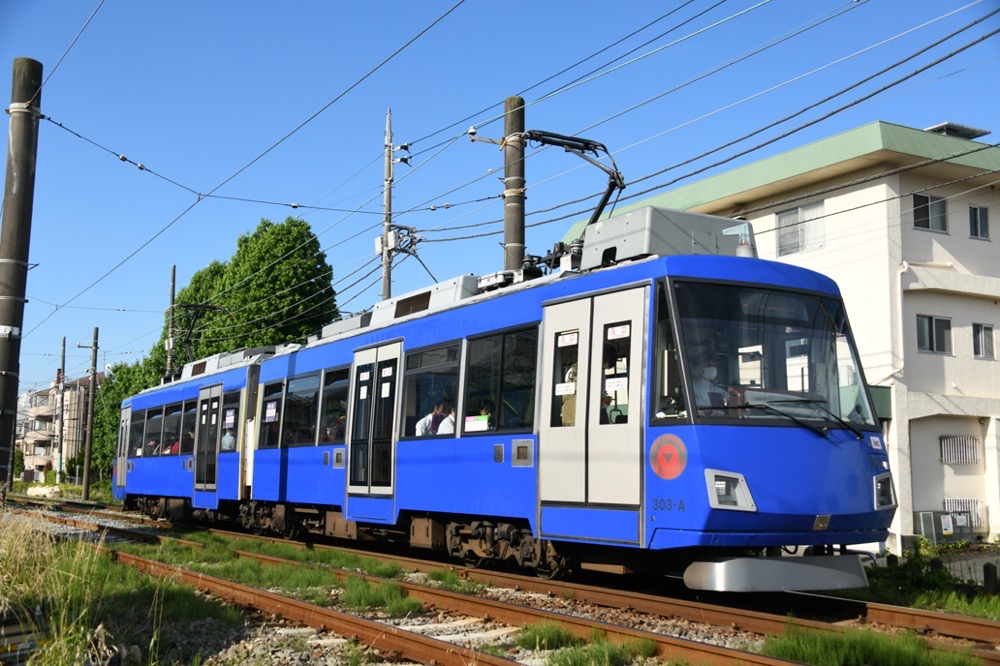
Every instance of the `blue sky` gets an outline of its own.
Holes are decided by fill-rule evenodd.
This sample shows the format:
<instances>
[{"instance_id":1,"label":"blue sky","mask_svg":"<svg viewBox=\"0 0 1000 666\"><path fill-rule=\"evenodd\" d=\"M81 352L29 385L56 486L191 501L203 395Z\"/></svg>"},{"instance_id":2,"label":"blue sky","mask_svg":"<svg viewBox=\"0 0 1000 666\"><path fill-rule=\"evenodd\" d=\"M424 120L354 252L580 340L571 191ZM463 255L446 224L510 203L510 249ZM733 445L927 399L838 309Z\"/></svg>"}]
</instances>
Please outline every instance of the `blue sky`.
<instances>
[{"instance_id":1,"label":"blue sky","mask_svg":"<svg viewBox=\"0 0 1000 666\"><path fill-rule=\"evenodd\" d=\"M479 0L335 2L52 0L0 0L0 93L7 108L14 57L31 57L45 67L39 147L21 363L21 390L43 388L56 377L62 336L67 337L67 375L84 375L94 326L100 327L99 366L141 359L158 338L169 301L170 267L176 264L178 289L211 261L231 258L238 236L254 229L262 217L277 221L296 214L310 222L328 256L343 311L369 308L381 295L378 271L352 285L375 267L374 242L381 225L385 113L392 108L395 145L413 141L413 166L397 165L393 202L397 222L420 230L419 256L436 279L503 269L502 235L450 240L500 230L503 157L497 146L467 140L467 127L476 124L480 136L501 137L503 98L523 92L528 128L583 136L606 144L629 182L697 156L782 118L905 58L999 7L997 1L943 2L932 0L721 0L605 2L586 0L486 3ZM919 128L949 121L1000 132L1000 109L994 88L1000 79L1000 37L995 36L857 105L707 173L732 168L878 119ZM526 229L528 253L545 254L594 199L539 212L604 190L607 176L562 150L527 151L528 225L570 216ZM867 83L794 119L714 155L629 186L626 196L745 150L904 77L1000 26L998 14ZM394 269L393 294L401 294L433 282L427 270L411 258ZM721 68L785 37L782 42Z\"/></svg>"}]
</instances>

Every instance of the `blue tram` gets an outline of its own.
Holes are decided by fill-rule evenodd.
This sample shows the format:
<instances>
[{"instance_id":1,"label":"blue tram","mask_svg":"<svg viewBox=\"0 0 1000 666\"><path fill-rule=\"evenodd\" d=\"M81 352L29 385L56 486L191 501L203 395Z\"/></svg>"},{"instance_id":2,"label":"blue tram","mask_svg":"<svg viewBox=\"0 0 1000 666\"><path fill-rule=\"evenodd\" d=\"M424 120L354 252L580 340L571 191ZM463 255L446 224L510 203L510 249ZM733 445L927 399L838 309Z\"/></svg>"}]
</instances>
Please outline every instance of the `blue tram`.
<instances>
[{"instance_id":1,"label":"blue tram","mask_svg":"<svg viewBox=\"0 0 1000 666\"><path fill-rule=\"evenodd\" d=\"M379 303L369 312L331 324L307 343L223 354L186 365L180 376L123 401L114 488L124 502L151 515L235 520L254 531L292 535L307 532L352 539L384 539L447 552L473 566L504 560L552 577L574 568L620 571L681 572L688 587L719 590L828 589L866 585L861 561L846 546L883 541L897 505L882 432L874 412L839 291L831 279L799 267L756 259L748 224L734 234L732 219L645 207L587 227L582 248L565 255L559 272L504 271L484 278L464 276Z\"/></svg>"}]
</instances>

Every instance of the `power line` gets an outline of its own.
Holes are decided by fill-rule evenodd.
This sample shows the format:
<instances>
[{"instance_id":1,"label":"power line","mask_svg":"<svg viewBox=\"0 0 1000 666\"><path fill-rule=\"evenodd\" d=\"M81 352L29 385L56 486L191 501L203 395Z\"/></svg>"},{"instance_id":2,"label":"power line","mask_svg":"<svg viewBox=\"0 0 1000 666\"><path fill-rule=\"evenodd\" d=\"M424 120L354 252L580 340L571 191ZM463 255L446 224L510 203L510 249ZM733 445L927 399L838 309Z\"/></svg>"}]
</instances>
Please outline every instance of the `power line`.
<instances>
[{"instance_id":1,"label":"power line","mask_svg":"<svg viewBox=\"0 0 1000 666\"><path fill-rule=\"evenodd\" d=\"M694 157L662 170L654 172L631 182L636 183L651 178L678 167L688 164L745 140L798 116L882 75L924 53L983 21L1000 12L999 8L880 70L822 99L734 140ZM943 56L884 86L776 137L725 160L725 162L775 142L819 122L875 96L947 60L996 34L999 28ZM721 164L717 163L703 167L692 173L686 174L683 179Z\"/></svg>"},{"instance_id":2,"label":"power line","mask_svg":"<svg viewBox=\"0 0 1000 666\"><path fill-rule=\"evenodd\" d=\"M366 80L465 2L465 0L459 0L456 4L388 56L320 109L227 178L203 195L199 195L194 202L135 250L96 280L46 316L21 338L26 337L49 319L62 307L67 305L102 281L165 232L208 196L213 194L246 170L329 108L356 87Z\"/></svg>"},{"instance_id":3,"label":"power line","mask_svg":"<svg viewBox=\"0 0 1000 666\"><path fill-rule=\"evenodd\" d=\"M37 97L71 50L84 32L103 5L105 0L100 0L96 7L67 47L56 63L45 78L42 83L29 101L29 105L34 102Z\"/></svg>"}]
</instances>

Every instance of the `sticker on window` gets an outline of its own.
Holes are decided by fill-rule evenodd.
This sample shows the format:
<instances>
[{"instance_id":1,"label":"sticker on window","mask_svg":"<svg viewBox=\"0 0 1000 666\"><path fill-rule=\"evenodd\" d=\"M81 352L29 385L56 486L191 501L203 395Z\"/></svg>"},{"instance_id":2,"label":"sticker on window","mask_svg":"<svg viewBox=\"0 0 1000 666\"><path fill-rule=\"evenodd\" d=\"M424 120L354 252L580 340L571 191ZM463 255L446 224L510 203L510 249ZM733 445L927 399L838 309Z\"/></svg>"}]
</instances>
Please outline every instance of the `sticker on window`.
<instances>
[{"instance_id":1,"label":"sticker on window","mask_svg":"<svg viewBox=\"0 0 1000 666\"><path fill-rule=\"evenodd\" d=\"M465 416L465 432L486 432L489 428L489 416L486 415Z\"/></svg>"},{"instance_id":2,"label":"sticker on window","mask_svg":"<svg viewBox=\"0 0 1000 666\"><path fill-rule=\"evenodd\" d=\"M359 374L359 381L368 381L370 378L370 372L366 371L364 371Z\"/></svg>"},{"instance_id":3,"label":"sticker on window","mask_svg":"<svg viewBox=\"0 0 1000 666\"><path fill-rule=\"evenodd\" d=\"M265 403L265 416L264 421L267 423L275 422L277 419L277 401L272 401Z\"/></svg>"},{"instance_id":4,"label":"sticker on window","mask_svg":"<svg viewBox=\"0 0 1000 666\"><path fill-rule=\"evenodd\" d=\"M236 415L236 409L225 409L224 427L229 428L235 427Z\"/></svg>"},{"instance_id":5,"label":"sticker on window","mask_svg":"<svg viewBox=\"0 0 1000 666\"><path fill-rule=\"evenodd\" d=\"M557 340L557 347L561 348L564 347L577 346L579 333L575 331L574 332L559 334Z\"/></svg>"},{"instance_id":6,"label":"sticker on window","mask_svg":"<svg viewBox=\"0 0 1000 666\"><path fill-rule=\"evenodd\" d=\"M621 391L627 391L628 385L628 378L609 378L605 380L605 385L604 390L609 394Z\"/></svg>"},{"instance_id":7,"label":"sticker on window","mask_svg":"<svg viewBox=\"0 0 1000 666\"><path fill-rule=\"evenodd\" d=\"M608 327L607 332L607 338L609 341L627 338L630 336L630 324L624 324L620 325Z\"/></svg>"},{"instance_id":8,"label":"sticker on window","mask_svg":"<svg viewBox=\"0 0 1000 666\"><path fill-rule=\"evenodd\" d=\"M574 395L576 386L575 382L569 382L565 383L557 383L555 386L555 395L558 396Z\"/></svg>"},{"instance_id":9,"label":"sticker on window","mask_svg":"<svg viewBox=\"0 0 1000 666\"><path fill-rule=\"evenodd\" d=\"M383 382L381 385L381 398L385 399L390 396L391 388L391 382Z\"/></svg>"},{"instance_id":10,"label":"sticker on window","mask_svg":"<svg viewBox=\"0 0 1000 666\"><path fill-rule=\"evenodd\" d=\"M368 385L361 385L359 392L359 400L366 400L368 396Z\"/></svg>"},{"instance_id":11,"label":"sticker on window","mask_svg":"<svg viewBox=\"0 0 1000 666\"><path fill-rule=\"evenodd\" d=\"M382 368L381 373L381 377L385 378L393 375L393 366L390 366Z\"/></svg>"}]
</instances>

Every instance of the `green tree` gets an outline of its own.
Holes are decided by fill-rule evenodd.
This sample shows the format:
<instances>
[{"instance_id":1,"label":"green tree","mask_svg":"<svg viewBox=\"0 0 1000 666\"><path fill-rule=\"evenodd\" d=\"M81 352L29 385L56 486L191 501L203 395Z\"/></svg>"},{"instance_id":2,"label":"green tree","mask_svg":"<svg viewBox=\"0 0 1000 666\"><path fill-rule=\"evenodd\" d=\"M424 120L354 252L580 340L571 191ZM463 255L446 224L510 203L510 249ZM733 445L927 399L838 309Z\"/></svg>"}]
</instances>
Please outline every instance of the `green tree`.
<instances>
[{"instance_id":1,"label":"green tree","mask_svg":"<svg viewBox=\"0 0 1000 666\"><path fill-rule=\"evenodd\" d=\"M14 468L13 473L15 479L19 479L25 468L24 461L24 454L19 446L14 449Z\"/></svg>"},{"instance_id":2,"label":"green tree","mask_svg":"<svg viewBox=\"0 0 1000 666\"><path fill-rule=\"evenodd\" d=\"M305 221L289 217L279 225L263 219L253 234L242 235L237 241L238 249L229 264L223 278L223 292L217 304L224 306L225 310L217 313L217 326L202 325L202 341L206 348L221 351L238 347L252 347L277 344L302 339L317 332L337 315L332 284L332 269L327 262L318 239Z\"/></svg>"},{"instance_id":3,"label":"green tree","mask_svg":"<svg viewBox=\"0 0 1000 666\"><path fill-rule=\"evenodd\" d=\"M105 476L110 473L115 456L120 418L120 406L124 399L158 383L162 374L148 358L132 364L121 363L113 366L107 373L95 396L94 431L91 453L91 469L100 472Z\"/></svg>"},{"instance_id":4,"label":"green tree","mask_svg":"<svg viewBox=\"0 0 1000 666\"><path fill-rule=\"evenodd\" d=\"M192 361L226 351L292 342L318 332L337 316L331 269L317 239L306 221L290 217L280 224L262 218L255 231L238 237L236 253L227 261L214 261L193 275L189 284L177 293L174 326L174 371L178 372L187 361L186 348L190 347ZM115 365L96 396L94 444L92 451L92 469L110 471L114 458L122 400L160 382L166 374L168 324L165 320L161 337L144 360L131 365Z\"/></svg>"}]
</instances>

